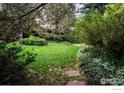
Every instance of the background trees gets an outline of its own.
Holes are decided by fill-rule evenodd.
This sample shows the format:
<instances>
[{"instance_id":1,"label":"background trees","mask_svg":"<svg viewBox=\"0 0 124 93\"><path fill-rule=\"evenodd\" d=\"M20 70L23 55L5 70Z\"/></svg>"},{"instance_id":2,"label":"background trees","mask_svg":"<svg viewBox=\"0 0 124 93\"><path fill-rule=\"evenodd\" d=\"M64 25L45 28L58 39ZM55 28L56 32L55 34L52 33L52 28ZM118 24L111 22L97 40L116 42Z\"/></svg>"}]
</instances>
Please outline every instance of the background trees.
<instances>
[{"instance_id":1,"label":"background trees","mask_svg":"<svg viewBox=\"0 0 124 93\"><path fill-rule=\"evenodd\" d=\"M1 8L0 14L1 18L0 16L0 33L1 37L0 38L3 40L7 41L11 41L15 40L20 37L23 37L24 33L29 33L32 28L33 22L35 18L36 15L37 17L37 13L41 7L45 4L1 4L2 10Z\"/></svg>"},{"instance_id":2,"label":"background trees","mask_svg":"<svg viewBox=\"0 0 124 93\"><path fill-rule=\"evenodd\" d=\"M74 4L48 4L44 7L43 11L40 12L38 18L40 21L41 22L39 24L43 25L41 27L45 29L43 29L48 37L49 39L49 35L51 35L50 39L51 38L57 39L57 38L61 40L61 38L62 40L66 32L70 31L70 27L72 27L74 25L75 21L75 8ZM61 37L56 37L57 35ZM49 33L53 33L51 34Z\"/></svg>"},{"instance_id":3,"label":"background trees","mask_svg":"<svg viewBox=\"0 0 124 93\"><path fill-rule=\"evenodd\" d=\"M75 8L74 4L1 4L1 8L0 19L1 20L0 24L0 33L2 37L0 38L6 41L13 41L21 37L26 37L32 34L32 31L35 31L35 33L39 34L39 31L42 35L39 36L44 36L48 37L49 34L46 35L44 33L49 32L51 33L51 31L53 35L50 34L53 38L57 38L61 40L64 37L65 33L69 31L71 26L73 26L75 21ZM42 31L45 31L43 34ZM44 29L41 29L42 28Z\"/></svg>"},{"instance_id":4,"label":"background trees","mask_svg":"<svg viewBox=\"0 0 124 93\"><path fill-rule=\"evenodd\" d=\"M85 6L82 8L82 11L86 13L90 11L96 10L96 9L100 11L102 13L104 13L105 7L107 4L105 3L88 3L83 5Z\"/></svg>"}]
</instances>

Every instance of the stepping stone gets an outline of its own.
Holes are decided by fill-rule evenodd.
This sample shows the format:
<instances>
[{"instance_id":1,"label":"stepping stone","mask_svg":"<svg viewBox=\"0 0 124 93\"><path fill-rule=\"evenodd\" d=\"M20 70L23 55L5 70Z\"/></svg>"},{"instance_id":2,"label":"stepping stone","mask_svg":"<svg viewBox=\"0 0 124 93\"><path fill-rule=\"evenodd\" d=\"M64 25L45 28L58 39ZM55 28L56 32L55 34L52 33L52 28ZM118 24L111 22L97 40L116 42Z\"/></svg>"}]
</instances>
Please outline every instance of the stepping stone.
<instances>
[{"instance_id":1,"label":"stepping stone","mask_svg":"<svg viewBox=\"0 0 124 93\"><path fill-rule=\"evenodd\" d=\"M66 71L65 74L69 76L81 76L80 70L69 70L71 71Z\"/></svg>"},{"instance_id":2,"label":"stepping stone","mask_svg":"<svg viewBox=\"0 0 124 93\"><path fill-rule=\"evenodd\" d=\"M84 81L72 80L74 81L70 81L66 84L69 85L86 85L86 82Z\"/></svg>"}]
</instances>

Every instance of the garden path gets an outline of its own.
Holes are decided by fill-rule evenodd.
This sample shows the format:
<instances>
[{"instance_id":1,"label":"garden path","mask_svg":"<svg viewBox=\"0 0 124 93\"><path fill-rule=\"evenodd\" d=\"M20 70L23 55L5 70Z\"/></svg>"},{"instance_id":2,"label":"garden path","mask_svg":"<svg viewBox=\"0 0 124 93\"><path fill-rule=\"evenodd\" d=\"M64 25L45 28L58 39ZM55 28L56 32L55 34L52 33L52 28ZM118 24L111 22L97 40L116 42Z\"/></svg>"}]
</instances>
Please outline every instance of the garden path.
<instances>
[{"instance_id":1,"label":"garden path","mask_svg":"<svg viewBox=\"0 0 124 93\"><path fill-rule=\"evenodd\" d=\"M79 66L79 64L77 64L73 67L75 68L72 68L64 72L64 74L68 76L69 78L68 83L67 81L67 85L86 85L85 76L84 77L84 72L82 71L81 70Z\"/></svg>"}]
</instances>

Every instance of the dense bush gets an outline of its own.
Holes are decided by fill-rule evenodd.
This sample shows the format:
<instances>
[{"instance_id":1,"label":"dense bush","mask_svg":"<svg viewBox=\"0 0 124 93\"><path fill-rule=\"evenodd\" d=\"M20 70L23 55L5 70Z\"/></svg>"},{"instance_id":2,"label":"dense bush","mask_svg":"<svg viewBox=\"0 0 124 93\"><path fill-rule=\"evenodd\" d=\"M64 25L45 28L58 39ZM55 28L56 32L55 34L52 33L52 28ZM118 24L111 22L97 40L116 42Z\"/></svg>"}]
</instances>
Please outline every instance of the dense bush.
<instances>
[{"instance_id":1,"label":"dense bush","mask_svg":"<svg viewBox=\"0 0 124 93\"><path fill-rule=\"evenodd\" d=\"M93 11L85 15L77 20L76 26L79 31L82 31L83 35L82 36L87 42L93 45L97 45L99 44L106 48L107 52L108 52L114 57L118 59L122 57L124 53L124 42L123 44L124 38L124 30L123 32L124 26L124 10L124 4L108 4L106 7L106 9L103 15L99 12L97 11Z\"/></svg>"},{"instance_id":2,"label":"dense bush","mask_svg":"<svg viewBox=\"0 0 124 93\"><path fill-rule=\"evenodd\" d=\"M106 41L106 47L108 51L109 52L114 56L119 59L120 58L122 57L124 53L124 48L123 50L124 46L124 42L123 44L124 40L124 20L123 22L124 18L124 4L109 4L111 5L107 5L106 8L105 12L103 16L105 18L106 22L105 21L106 27L106 31L104 33L105 40L103 41Z\"/></svg>"},{"instance_id":3,"label":"dense bush","mask_svg":"<svg viewBox=\"0 0 124 93\"><path fill-rule=\"evenodd\" d=\"M22 48L16 43L10 43L9 45L8 43L4 49L9 60L9 61L13 61L18 58L17 52L18 53L22 51Z\"/></svg>"},{"instance_id":4,"label":"dense bush","mask_svg":"<svg viewBox=\"0 0 124 93\"><path fill-rule=\"evenodd\" d=\"M87 48L80 49L77 55L77 58L81 65L81 67L84 72L86 76L87 82L87 84L91 84L98 85L96 84L100 85L101 84L101 80L104 78L110 78L114 75L115 67L113 64L113 60L111 58L110 60L109 54L108 56L106 52L104 52L104 49L97 47L96 48L89 46L91 47L85 47Z\"/></svg>"},{"instance_id":5,"label":"dense bush","mask_svg":"<svg viewBox=\"0 0 124 93\"><path fill-rule=\"evenodd\" d=\"M46 33L44 38L48 39L49 40L62 41L63 41L64 36L59 34Z\"/></svg>"},{"instance_id":6,"label":"dense bush","mask_svg":"<svg viewBox=\"0 0 124 93\"><path fill-rule=\"evenodd\" d=\"M1 55L2 59L0 62L2 62L3 63L1 68L2 70L0 72L0 77L1 75L0 80L0 84L8 84L15 79L13 78L16 78L16 76L14 77L11 76L15 75L13 74L18 75L13 72L18 71L18 69L19 69L17 64L15 65L13 65L17 58L18 58L17 53L19 53L21 50L21 48L15 44L10 44L5 46L3 46L5 47L1 49L2 51L2 53L0 53L2 56ZM18 73L20 72L15 72Z\"/></svg>"},{"instance_id":7,"label":"dense bush","mask_svg":"<svg viewBox=\"0 0 124 93\"><path fill-rule=\"evenodd\" d=\"M33 36L28 37L30 38L26 38L19 41L21 44L30 45L39 45L37 46L47 45L48 43L46 39L41 38Z\"/></svg>"},{"instance_id":8,"label":"dense bush","mask_svg":"<svg viewBox=\"0 0 124 93\"><path fill-rule=\"evenodd\" d=\"M99 11L93 11L95 12L91 12L82 17L81 17L77 20L76 25L77 29L83 33L82 36L86 42L94 45L95 44L101 44L102 42L102 37L101 39L102 35L102 31L104 27L104 25L102 24L105 24L101 22L103 22L102 18L103 20L102 16Z\"/></svg>"},{"instance_id":9,"label":"dense bush","mask_svg":"<svg viewBox=\"0 0 124 93\"><path fill-rule=\"evenodd\" d=\"M35 28L32 32L31 34L34 36L35 36L47 39L48 40L62 41L64 40L64 33L59 32L55 32L51 30L47 30L42 28L43 29Z\"/></svg>"},{"instance_id":10,"label":"dense bush","mask_svg":"<svg viewBox=\"0 0 124 93\"><path fill-rule=\"evenodd\" d=\"M84 40L82 36L82 32L77 30L76 28L72 28L72 30L71 28L69 32L68 30L65 34L65 40L66 40L72 43L83 43L84 41L82 40Z\"/></svg>"},{"instance_id":11,"label":"dense bush","mask_svg":"<svg viewBox=\"0 0 124 93\"><path fill-rule=\"evenodd\" d=\"M44 32L41 34L41 38L42 37L48 40L63 41L64 39L64 35L59 33L48 32Z\"/></svg>"},{"instance_id":12,"label":"dense bush","mask_svg":"<svg viewBox=\"0 0 124 93\"><path fill-rule=\"evenodd\" d=\"M106 52L104 48L100 48L99 46L92 47L94 46L86 46L86 47L84 46L83 48L79 50L77 56L77 60L80 62L82 70L83 70L86 76L87 84L92 85L124 85L124 75L123 71L124 65L124 58L122 58L119 60L112 59L108 53ZM115 64L116 63L118 64Z\"/></svg>"},{"instance_id":13,"label":"dense bush","mask_svg":"<svg viewBox=\"0 0 124 93\"><path fill-rule=\"evenodd\" d=\"M25 69L26 65L27 65L32 62L34 62L35 56L36 55L28 52L28 51L24 53L23 54L22 49L20 45L16 43L12 43L8 44L2 49L3 53L2 58L6 59L4 60L0 61L5 63L3 64L1 69L3 69L0 72L0 84L8 85L9 84L26 84L25 79ZM1 52L0 54L1 56Z\"/></svg>"}]
</instances>

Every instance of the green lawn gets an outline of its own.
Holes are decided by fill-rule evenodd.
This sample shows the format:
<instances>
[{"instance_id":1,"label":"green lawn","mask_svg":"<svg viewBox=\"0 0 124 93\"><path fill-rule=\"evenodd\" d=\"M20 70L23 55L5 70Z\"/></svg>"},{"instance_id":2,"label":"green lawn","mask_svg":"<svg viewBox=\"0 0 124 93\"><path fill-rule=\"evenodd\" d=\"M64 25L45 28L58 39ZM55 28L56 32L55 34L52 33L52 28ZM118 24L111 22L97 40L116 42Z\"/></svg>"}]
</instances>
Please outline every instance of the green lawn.
<instances>
[{"instance_id":1,"label":"green lawn","mask_svg":"<svg viewBox=\"0 0 124 93\"><path fill-rule=\"evenodd\" d=\"M35 59L35 62L33 62L26 67L30 69L31 69L38 72L38 73L45 74L45 75L49 74L50 71L55 68L61 68L70 67L74 65L75 63L75 56L78 50L78 47L75 46L71 44L66 43L52 42L54 43L50 43L46 46L32 46L22 45L24 51L29 51L33 53L36 53L37 55Z\"/></svg>"}]
</instances>

